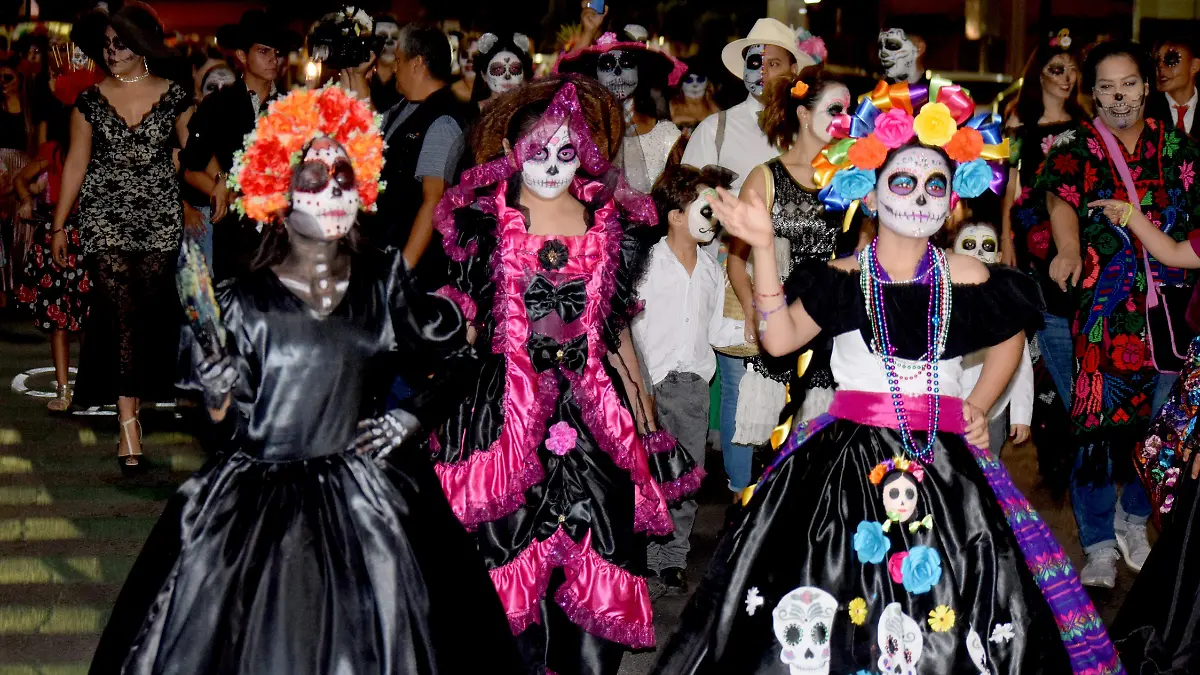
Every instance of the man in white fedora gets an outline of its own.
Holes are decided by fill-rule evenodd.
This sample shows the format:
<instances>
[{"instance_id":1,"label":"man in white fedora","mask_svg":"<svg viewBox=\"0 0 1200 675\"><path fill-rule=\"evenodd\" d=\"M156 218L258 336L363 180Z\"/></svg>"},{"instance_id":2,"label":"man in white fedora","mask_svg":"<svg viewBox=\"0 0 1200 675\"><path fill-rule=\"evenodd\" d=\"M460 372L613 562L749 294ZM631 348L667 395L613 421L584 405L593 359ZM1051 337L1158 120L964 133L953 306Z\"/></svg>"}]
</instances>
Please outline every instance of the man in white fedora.
<instances>
[{"instance_id":1,"label":"man in white fedora","mask_svg":"<svg viewBox=\"0 0 1200 675\"><path fill-rule=\"evenodd\" d=\"M765 82L777 77L785 76L815 63L813 58L799 49L795 33L786 25L775 19L763 18L757 21L747 37L730 42L722 51L722 61L730 72L743 78L748 94L745 101L703 120L694 131L682 158L682 163L697 167L716 164L736 173L731 189L737 193L751 169L779 155L778 150L772 147L758 124L758 117L763 108L762 99Z\"/></svg>"}]
</instances>

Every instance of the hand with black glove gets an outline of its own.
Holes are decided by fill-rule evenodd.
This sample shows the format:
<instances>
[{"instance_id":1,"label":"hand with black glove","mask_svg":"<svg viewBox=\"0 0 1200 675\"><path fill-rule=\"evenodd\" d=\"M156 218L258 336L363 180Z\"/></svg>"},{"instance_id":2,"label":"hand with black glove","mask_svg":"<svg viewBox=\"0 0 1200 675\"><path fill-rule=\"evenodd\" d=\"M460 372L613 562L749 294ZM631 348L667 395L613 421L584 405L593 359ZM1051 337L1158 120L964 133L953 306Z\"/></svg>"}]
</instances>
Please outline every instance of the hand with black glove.
<instances>
[{"instance_id":1,"label":"hand with black glove","mask_svg":"<svg viewBox=\"0 0 1200 675\"><path fill-rule=\"evenodd\" d=\"M382 460L392 451L414 436L420 429L420 421L413 415L403 410L395 409L380 417L362 420L358 426L359 434L351 446L357 455L369 455L376 460Z\"/></svg>"},{"instance_id":2,"label":"hand with black glove","mask_svg":"<svg viewBox=\"0 0 1200 675\"><path fill-rule=\"evenodd\" d=\"M205 406L210 410L223 410L235 383L238 377L238 373L231 357L217 345L199 360L196 369L197 378L203 390ZM196 349L201 349L197 344Z\"/></svg>"}]
</instances>

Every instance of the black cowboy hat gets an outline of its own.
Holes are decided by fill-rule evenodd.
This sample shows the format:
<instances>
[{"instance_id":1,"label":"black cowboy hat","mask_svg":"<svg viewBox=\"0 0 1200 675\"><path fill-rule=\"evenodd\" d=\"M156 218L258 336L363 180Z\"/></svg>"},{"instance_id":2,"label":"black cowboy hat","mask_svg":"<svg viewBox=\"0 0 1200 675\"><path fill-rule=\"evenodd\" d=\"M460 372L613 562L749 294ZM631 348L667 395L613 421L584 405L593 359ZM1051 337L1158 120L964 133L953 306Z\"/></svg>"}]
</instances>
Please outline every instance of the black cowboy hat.
<instances>
[{"instance_id":1,"label":"black cowboy hat","mask_svg":"<svg viewBox=\"0 0 1200 675\"><path fill-rule=\"evenodd\" d=\"M282 20L263 10L253 9L244 13L237 24L224 27L218 34L221 47L234 50L248 51L253 44L262 44L285 53L298 49L301 42L300 35L281 26Z\"/></svg>"}]
</instances>

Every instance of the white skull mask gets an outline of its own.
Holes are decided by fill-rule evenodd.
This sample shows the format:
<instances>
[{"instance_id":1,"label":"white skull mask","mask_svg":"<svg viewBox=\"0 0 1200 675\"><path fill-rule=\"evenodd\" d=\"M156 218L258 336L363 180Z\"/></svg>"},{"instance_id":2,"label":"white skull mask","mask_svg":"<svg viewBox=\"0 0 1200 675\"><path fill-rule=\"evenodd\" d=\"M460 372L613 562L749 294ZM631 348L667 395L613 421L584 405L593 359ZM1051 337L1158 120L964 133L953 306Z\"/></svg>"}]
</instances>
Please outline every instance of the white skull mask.
<instances>
[{"instance_id":1,"label":"white skull mask","mask_svg":"<svg viewBox=\"0 0 1200 675\"><path fill-rule=\"evenodd\" d=\"M380 62L391 64L396 60L396 51L400 34L400 28L396 24L389 22L378 22L375 26L374 34L379 37L383 38L383 41L379 58Z\"/></svg>"},{"instance_id":2,"label":"white skull mask","mask_svg":"<svg viewBox=\"0 0 1200 675\"><path fill-rule=\"evenodd\" d=\"M506 50L496 53L488 63L487 70L484 74L485 82L491 91L497 93L503 93L511 90L521 85L524 80L524 73L523 66L517 55L512 52Z\"/></svg>"},{"instance_id":3,"label":"white skull mask","mask_svg":"<svg viewBox=\"0 0 1200 675\"><path fill-rule=\"evenodd\" d=\"M966 224L959 229L954 246L954 253L975 257L985 264L991 265L999 262L999 249L997 236L994 227L989 224Z\"/></svg>"},{"instance_id":4,"label":"white skull mask","mask_svg":"<svg viewBox=\"0 0 1200 675\"><path fill-rule=\"evenodd\" d=\"M614 49L600 55L597 62L597 78L599 82L613 93L618 99L623 101L632 96L639 82L638 66L635 54L626 50Z\"/></svg>"},{"instance_id":5,"label":"white skull mask","mask_svg":"<svg viewBox=\"0 0 1200 675\"><path fill-rule=\"evenodd\" d=\"M882 496L885 512L891 518L900 522L906 522L912 518L915 512L919 496L918 486L909 473L901 471L897 471L885 476L882 485Z\"/></svg>"},{"instance_id":6,"label":"white skull mask","mask_svg":"<svg viewBox=\"0 0 1200 675\"><path fill-rule=\"evenodd\" d=\"M691 100L696 100L701 99L706 95L708 84L708 80L705 76L694 73L688 73L682 82L681 86L681 90L686 99Z\"/></svg>"},{"instance_id":7,"label":"white skull mask","mask_svg":"<svg viewBox=\"0 0 1200 675\"><path fill-rule=\"evenodd\" d=\"M202 100L214 92L236 82L236 76L231 69L223 66L215 66L205 76L203 82L200 95Z\"/></svg>"},{"instance_id":8,"label":"white skull mask","mask_svg":"<svg viewBox=\"0 0 1200 675\"><path fill-rule=\"evenodd\" d=\"M879 619L877 630L877 642L880 654L877 664L882 673L893 675L916 675L916 665L922 653L923 641L921 630L916 621L903 613L900 604L894 602L886 606Z\"/></svg>"},{"instance_id":9,"label":"white skull mask","mask_svg":"<svg viewBox=\"0 0 1200 675\"><path fill-rule=\"evenodd\" d=\"M718 221L713 212L709 200L717 197L715 191L711 187L700 185L698 189L698 196L689 206L687 212L689 234L701 244L711 242L718 227Z\"/></svg>"},{"instance_id":10,"label":"white skull mask","mask_svg":"<svg viewBox=\"0 0 1200 675\"><path fill-rule=\"evenodd\" d=\"M880 62L888 79L894 82L908 81L913 82L920 79L920 75L917 69L918 48L902 29L892 28L879 33L878 40Z\"/></svg>"},{"instance_id":11,"label":"white skull mask","mask_svg":"<svg viewBox=\"0 0 1200 675\"><path fill-rule=\"evenodd\" d=\"M743 82L748 92L755 96L761 96L763 92L763 65L764 45L752 45L745 50L744 58Z\"/></svg>"},{"instance_id":12,"label":"white skull mask","mask_svg":"<svg viewBox=\"0 0 1200 675\"><path fill-rule=\"evenodd\" d=\"M931 236L941 228L949 216L951 199L951 172L946 160L941 154L930 148L915 146L902 150L886 165L877 182L875 191L880 225L906 237L925 238Z\"/></svg>"},{"instance_id":13,"label":"white skull mask","mask_svg":"<svg viewBox=\"0 0 1200 675\"><path fill-rule=\"evenodd\" d=\"M457 34L447 34L450 47L451 62L451 74L455 76L460 75L461 71L459 60L460 39Z\"/></svg>"},{"instance_id":14,"label":"white skull mask","mask_svg":"<svg viewBox=\"0 0 1200 675\"><path fill-rule=\"evenodd\" d=\"M353 168L344 149L335 142L326 137L313 142L293 176L292 212L288 222L300 234L313 239L328 241L343 238L355 223L360 201Z\"/></svg>"},{"instance_id":15,"label":"white skull mask","mask_svg":"<svg viewBox=\"0 0 1200 675\"><path fill-rule=\"evenodd\" d=\"M772 612L773 628L776 639L782 646L780 660L789 667L789 675L828 675L830 668L830 641L837 604L835 598L822 589L814 587L800 587L788 592Z\"/></svg>"},{"instance_id":16,"label":"white skull mask","mask_svg":"<svg viewBox=\"0 0 1200 675\"><path fill-rule=\"evenodd\" d=\"M548 200L556 198L566 192L580 166L580 160L575 146L572 144L567 126L563 124L555 133L543 148L524 161L522 165L522 185L539 198Z\"/></svg>"}]
</instances>

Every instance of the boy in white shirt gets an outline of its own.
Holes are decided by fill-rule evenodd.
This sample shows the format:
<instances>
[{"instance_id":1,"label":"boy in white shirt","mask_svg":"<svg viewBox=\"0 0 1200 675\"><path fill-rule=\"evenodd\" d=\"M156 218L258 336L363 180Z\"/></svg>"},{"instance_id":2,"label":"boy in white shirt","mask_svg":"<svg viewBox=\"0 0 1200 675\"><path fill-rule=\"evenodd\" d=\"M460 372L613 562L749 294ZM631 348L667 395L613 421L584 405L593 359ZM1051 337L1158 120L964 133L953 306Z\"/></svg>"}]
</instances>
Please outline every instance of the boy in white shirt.
<instances>
[{"instance_id":1,"label":"boy in white shirt","mask_svg":"<svg viewBox=\"0 0 1200 675\"><path fill-rule=\"evenodd\" d=\"M702 468L709 424L709 383L715 374L716 360L711 344L729 344L721 336L725 275L714 257L700 246L711 241L719 225L707 202L707 195L715 195L715 187L729 188L733 174L713 164L701 170L687 165L669 164L651 191L658 209L660 223L667 225L667 234L652 247L645 272L638 284L638 297L645 303L643 311L632 321L632 334L652 386L661 427L673 435ZM691 498L671 509L675 530L668 540L651 542L647 550L648 567L659 576L652 580L652 596L668 591L680 594L688 592L684 573L697 506Z\"/></svg>"}]
</instances>

